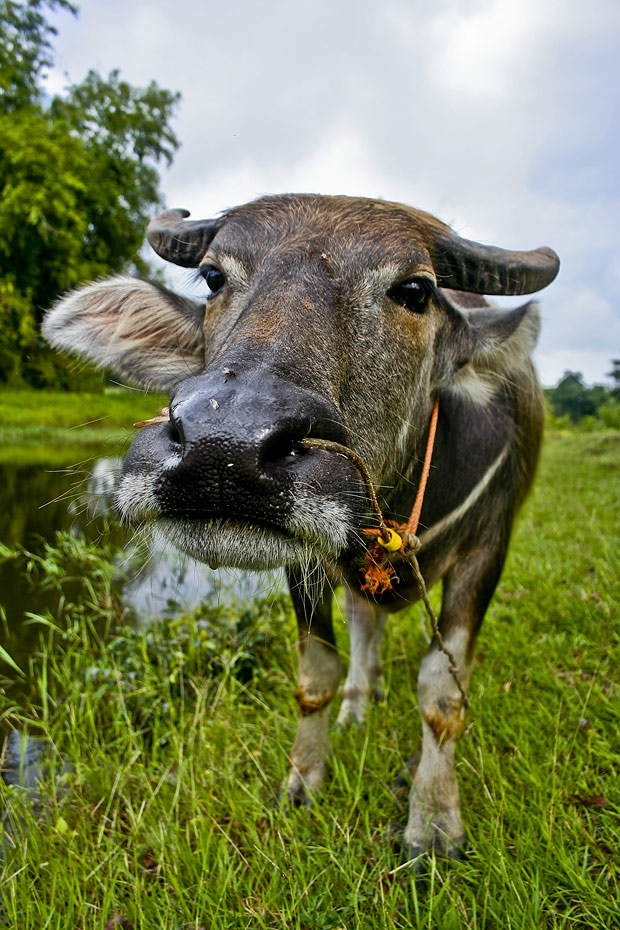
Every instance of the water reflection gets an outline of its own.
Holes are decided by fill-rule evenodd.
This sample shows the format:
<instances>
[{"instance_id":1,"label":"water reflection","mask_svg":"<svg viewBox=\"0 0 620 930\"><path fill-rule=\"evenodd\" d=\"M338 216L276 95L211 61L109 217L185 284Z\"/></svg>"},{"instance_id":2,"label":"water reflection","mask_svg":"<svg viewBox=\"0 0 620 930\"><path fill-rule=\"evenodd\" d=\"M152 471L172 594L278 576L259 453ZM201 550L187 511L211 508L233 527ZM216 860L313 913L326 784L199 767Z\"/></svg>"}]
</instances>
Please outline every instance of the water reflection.
<instances>
[{"instance_id":1,"label":"water reflection","mask_svg":"<svg viewBox=\"0 0 620 930\"><path fill-rule=\"evenodd\" d=\"M98 517L109 517L113 509L114 493L122 468L122 458L115 456L106 456L96 460L91 470L83 493L79 493L77 501L82 504L92 520Z\"/></svg>"},{"instance_id":2,"label":"water reflection","mask_svg":"<svg viewBox=\"0 0 620 930\"><path fill-rule=\"evenodd\" d=\"M69 504L75 500L78 488L85 487L89 472L87 468L63 469L47 470L40 464L31 465L2 463L0 467L0 541L8 546L22 545L27 548L37 547L41 539L52 540L57 529L70 529L76 517Z\"/></svg>"}]
</instances>

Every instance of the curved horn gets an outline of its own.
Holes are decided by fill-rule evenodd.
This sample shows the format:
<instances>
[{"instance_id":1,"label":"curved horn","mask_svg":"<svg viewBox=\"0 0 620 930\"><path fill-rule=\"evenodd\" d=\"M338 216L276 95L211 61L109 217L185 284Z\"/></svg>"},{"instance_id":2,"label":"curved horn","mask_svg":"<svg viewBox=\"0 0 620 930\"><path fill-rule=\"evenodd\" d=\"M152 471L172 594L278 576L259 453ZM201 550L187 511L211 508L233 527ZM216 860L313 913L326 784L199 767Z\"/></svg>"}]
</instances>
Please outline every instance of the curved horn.
<instances>
[{"instance_id":1,"label":"curved horn","mask_svg":"<svg viewBox=\"0 0 620 930\"><path fill-rule=\"evenodd\" d=\"M512 296L535 292L545 287L553 281L559 270L560 262L556 253L546 246L530 251L512 251L480 244L454 235L436 241L431 250L439 286L479 294Z\"/></svg>"},{"instance_id":2,"label":"curved horn","mask_svg":"<svg viewBox=\"0 0 620 930\"><path fill-rule=\"evenodd\" d=\"M223 219L187 221L190 212L184 209L172 209L164 212L149 222L146 233L147 239L152 248L164 259L184 267L197 267L215 234L222 224Z\"/></svg>"}]
</instances>

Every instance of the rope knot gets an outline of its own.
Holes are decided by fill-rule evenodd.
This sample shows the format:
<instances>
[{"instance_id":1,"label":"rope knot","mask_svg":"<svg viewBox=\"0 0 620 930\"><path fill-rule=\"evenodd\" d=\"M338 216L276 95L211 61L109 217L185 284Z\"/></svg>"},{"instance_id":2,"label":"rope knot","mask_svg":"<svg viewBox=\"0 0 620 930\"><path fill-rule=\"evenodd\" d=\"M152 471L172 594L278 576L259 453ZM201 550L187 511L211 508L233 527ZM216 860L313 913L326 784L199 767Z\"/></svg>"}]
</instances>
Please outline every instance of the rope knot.
<instances>
[{"instance_id":1,"label":"rope knot","mask_svg":"<svg viewBox=\"0 0 620 930\"><path fill-rule=\"evenodd\" d=\"M406 540L403 544L403 550L405 555L414 555L420 548L421 542L418 536L413 534L408 536Z\"/></svg>"}]
</instances>

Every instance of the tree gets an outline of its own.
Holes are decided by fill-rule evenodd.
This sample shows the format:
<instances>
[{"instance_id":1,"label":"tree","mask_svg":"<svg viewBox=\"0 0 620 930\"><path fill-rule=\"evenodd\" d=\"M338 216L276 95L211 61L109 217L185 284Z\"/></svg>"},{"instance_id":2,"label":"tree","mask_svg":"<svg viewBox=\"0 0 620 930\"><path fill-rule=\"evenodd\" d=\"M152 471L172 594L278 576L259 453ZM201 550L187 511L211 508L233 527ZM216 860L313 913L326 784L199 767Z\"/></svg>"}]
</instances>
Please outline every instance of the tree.
<instances>
[{"instance_id":1,"label":"tree","mask_svg":"<svg viewBox=\"0 0 620 930\"><path fill-rule=\"evenodd\" d=\"M81 251L81 244L87 232L87 220L80 208L88 170L87 155L79 141L71 138L39 111L27 107L17 116L12 114L0 116L0 377L4 382L14 382L24 379L35 383L49 380L35 373L39 369L48 369L46 351L38 344L37 327L41 310L61 291L77 282L84 268ZM53 364L48 374L53 378Z\"/></svg>"},{"instance_id":2,"label":"tree","mask_svg":"<svg viewBox=\"0 0 620 930\"><path fill-rule=\"evenodd\" d=\"M0 0L0 155L0 381L25 380L37 386L70 386L76 382L71 368L50 353L37 336L37 327L43 312L59 294L84 280L131 267L143 273L148 270L140 251L149 214L160 203L158 163L170 164L179 143L169 123L180 96L158 87L153 81L145 90L132 87L114 70L106 80L92 70L81 84L70 87L65 97L55 97L45 103L41 85L43 70L51 64L50 36L55 32L46 22L43 7L74 9L66 0L30 0L26 4ZM19 57L11 57L21 35L26 37Z\"/></svg>"},{"instance_id":3,"label":"tree","mask_svg":"<svg viewBox=\"0 0 620 930\"><path fill-rule=\"evenodd\" d=\"M611 378L613 382L613 386L610 392L611 396L620 401L620 359L612 359L611 362L612 366L612 370L607 373L607 377Z\"/></svg>"},{"instance_id":4,"label":"tree","mask_svg":"<svg viewBox=\"0 0 620 930\"><path fill-rule=\"evenodd\" d=\"M582 373L566 371L552 393L551 400L553 413L557 416L567 415L575 422L588 415L593 416L596 412L596 406L590 395L590 389L585 385Z\"/></svg>"},{"instance_id":5,"label":"tree","mask_svg":"<svg viewBox=\"0 0 620 930\"><path fill-rule=\"evenodd\" d=\"M58 31L47 22L44 13L46 7L52 10L60 7L76 14L76 7L68 0L27 0L26 4L7 0L0 2L0 108L5 114L29 105L41 98L40 82L44 71L53 64L51 39Z\"/></svg>"}]
</instances>

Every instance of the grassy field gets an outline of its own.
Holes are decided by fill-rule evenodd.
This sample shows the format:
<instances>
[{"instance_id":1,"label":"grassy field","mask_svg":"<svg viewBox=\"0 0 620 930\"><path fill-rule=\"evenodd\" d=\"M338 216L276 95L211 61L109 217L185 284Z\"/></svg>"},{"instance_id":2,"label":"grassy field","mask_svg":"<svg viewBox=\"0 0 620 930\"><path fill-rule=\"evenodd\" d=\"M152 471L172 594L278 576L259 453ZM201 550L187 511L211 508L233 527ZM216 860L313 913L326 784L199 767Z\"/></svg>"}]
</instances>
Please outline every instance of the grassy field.
<instances>
[{"instance_id":1,"label":"grassy field","mask_svg":"<svg viewBox=\"0 0 620 930\"><path fill-rule=\"evenodd\" d=\"M425 645L419 608L397 616L389 629L385 651L387 700L373 708L365 728L334 735L331 781L313 811L279 812L276 801L296 723L294 625L287 600L273 598L244 611L208 604L198 615L142 630L118 626L112 552L97 557L67 538L33 569L59 585L64 565L86 577L83 599L64 606L66 632L54 629L51 617L41 624L41 647L29 670L35 693L29 707L17 709L4 699L4 724L19 725L53 745L38 804L30 808L15 788L1 790L8 815L0 887L5 925L23 930L90 928L223 928L319 930L390 928L570 928L620 928L620 687L619 570L620 433L556 434L547 440L537 485L519 521L506 571L483 628L471 689L472 707L457 756L470 849L465 863L432 862L427 887L419 888L401 862L395 835L406 818L406 797L395 793L392 782L420 741L414 682ZM346 655L346 630L338 622L339 642Z\"/></svg>"},{"instance_id":2,"label":"grassy field","mask_svg":"<svg viewBox=\"0 0 620 930\"><path fill-rule=\"evenodd\" d=\"M167 400L163 395L147 395L137 390L118 387L99 394L80 394L27 390L0 390L0 462L54 463L65 464L73 458L80 460L94 447L108 445L116 450L134 437L133 423L156 415Z\"/></svg>"}]
</instances>

